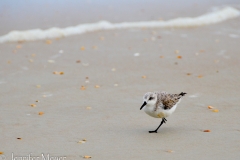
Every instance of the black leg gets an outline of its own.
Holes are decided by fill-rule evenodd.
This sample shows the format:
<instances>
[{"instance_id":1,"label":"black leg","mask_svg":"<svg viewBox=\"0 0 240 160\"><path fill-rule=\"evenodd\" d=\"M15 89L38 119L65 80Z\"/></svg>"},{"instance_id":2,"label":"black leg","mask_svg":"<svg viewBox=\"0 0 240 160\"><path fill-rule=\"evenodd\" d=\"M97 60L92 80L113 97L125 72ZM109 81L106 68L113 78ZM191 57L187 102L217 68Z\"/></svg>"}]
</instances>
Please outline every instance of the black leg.
<instances>
[{"instance_id":1,"label":"black leg","mask_svg":"<svg viewBox=\"0 0 240 160\"><path fill-rule=\"evenodd\" d=\"M157 128L157 129L153 131L149 131L149 133L157 133L157 131L164 122L165 124L167 120L164 118L162 118L162 120L160 124Z\"/></svg>"}]
</instances>

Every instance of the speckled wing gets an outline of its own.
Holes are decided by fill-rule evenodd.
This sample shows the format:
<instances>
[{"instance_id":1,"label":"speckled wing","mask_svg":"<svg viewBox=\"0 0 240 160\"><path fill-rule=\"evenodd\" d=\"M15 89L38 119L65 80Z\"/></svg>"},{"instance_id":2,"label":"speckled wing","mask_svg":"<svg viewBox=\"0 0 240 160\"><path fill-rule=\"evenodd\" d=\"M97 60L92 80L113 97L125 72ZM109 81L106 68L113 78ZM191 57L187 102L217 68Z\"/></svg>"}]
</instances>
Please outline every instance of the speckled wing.
<instances>
[{"instance_id":1,"label":"speckled wing","mask_svg":"<svg viewBox=\"0 0 240 160\"><path fill-rule=\"evenodd\" d=\"M181 97L185 95L187 93L183 93L183 92L179 94L169 94L166 92L160 92L158 96L159 96L158 99L159 102L156 103L158 103L157 106L159 106L166 110L169 109L171 109L181 98Z\"/></svg>"}]
</instances>

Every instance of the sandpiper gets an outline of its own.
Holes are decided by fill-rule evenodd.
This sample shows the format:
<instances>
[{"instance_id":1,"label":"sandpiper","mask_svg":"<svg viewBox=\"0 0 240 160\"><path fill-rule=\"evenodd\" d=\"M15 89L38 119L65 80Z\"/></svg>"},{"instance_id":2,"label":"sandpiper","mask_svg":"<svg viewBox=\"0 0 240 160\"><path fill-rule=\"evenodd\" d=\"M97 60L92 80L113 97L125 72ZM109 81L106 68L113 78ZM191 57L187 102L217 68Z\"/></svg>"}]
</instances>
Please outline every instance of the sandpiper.
<instances>
[{"instance_id":1,"label":"sandpiper","mask_svg":"<svg viewBox=\"0 0 240 160\"><path fill-rule=\"evenodd\" d=\"M177 107L178 103L180 103L181 99L186 93L182 92L179 94L169 94L166 92L148 92L144 95L143 100L143 104L139 110L144 109L145 113L155 118L162 118L162 120L160 124L155 130L151 131L148 132L150 133L157 133L158 130L163 123L166 123L166 117L170 116L175 110Z\"/></svg>"}]
</instances>

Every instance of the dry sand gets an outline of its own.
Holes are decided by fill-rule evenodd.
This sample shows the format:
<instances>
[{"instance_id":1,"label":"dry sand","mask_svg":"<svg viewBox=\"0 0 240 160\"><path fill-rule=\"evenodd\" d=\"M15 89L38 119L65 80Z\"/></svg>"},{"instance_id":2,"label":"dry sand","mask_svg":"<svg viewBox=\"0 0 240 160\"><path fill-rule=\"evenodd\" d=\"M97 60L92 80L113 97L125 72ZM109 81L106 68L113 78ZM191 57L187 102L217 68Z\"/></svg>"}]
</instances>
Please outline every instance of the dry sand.
<instances>
[{"instance_id":1,"label":"dry sand","mask_svg":"<svg viewBox=\"0 0 240 160\"><path fill-rule=\"evenodd\" d=\"M90 155L94 159L231 159L238 159L240 155L240 111L239 104L240 76L239 72L240 66L239 46L240 42L240 17L220 24L195 28L179 29L137 29L102 31L55 40L51 40L51 44L41 41L18 43L10 43L0 44L0 94L1 98L0 127L0 150L7 160L11 160L12 153L16 156L28 156L31 152L33 156L39 156L43 153L53 156L67 156L66 160L81 159L86 155ZM156 128L161 120L149 117L144 112L139 110L142 102L142 97L145 92L158 90L177 94L183 91L188 93L179 105L176 111L160 129L157 134L149 134L148 131ZM208 108L209 104L220 112L214 112ZM52 74L55 71L63 71L63 75ZM86 139L85 143L80 144L78 141ZM85 83L87 76L90 83ZM36 104L36 107L31 107L30 104ZM85 90L81 90L81 86L85 86ZM202 132L207 129L212 132ZM139 56L133 56L139 52ZM44 112L43 116L38 114ZM176 57L181 55L181 59ZM175 53L177 49L179 53Z\"/></svg>"}]
</instances>

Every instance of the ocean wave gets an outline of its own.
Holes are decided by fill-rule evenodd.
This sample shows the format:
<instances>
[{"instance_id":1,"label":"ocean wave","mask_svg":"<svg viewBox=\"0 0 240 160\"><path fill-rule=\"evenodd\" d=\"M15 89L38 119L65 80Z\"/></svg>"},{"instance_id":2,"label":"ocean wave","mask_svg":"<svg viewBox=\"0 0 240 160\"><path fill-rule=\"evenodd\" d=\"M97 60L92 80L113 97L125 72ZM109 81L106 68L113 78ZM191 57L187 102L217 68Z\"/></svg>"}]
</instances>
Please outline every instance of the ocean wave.
<instances>
[{"instance_id":1,"label":"ocean wave","mask_svg":"<svg viewBox=\"0 0 240 160\"><path fill-rule=\"evenodd\" d=\"M35 29L23 31L12 31L7 34L0 37L0 43L10 42L25 41L30 41L48 39L65 37L73 35L83 34L88 32L92 32L102 30L124 29L131 28L173 28L171 27L178 28L195 27L214 24L217 23L222 22L229 19L238 17L240 15L240 11L234 8L230 7L225 7L225 8L193 18L186 17L184 18L178 18L166 21L150 21L134 22L112 23L105 21L101 21L96 23L86 24L80 24L80 25L63 28L58 28L54 27L49 29L44 30L40 29Z\"/></svg>"}]
</instances>

